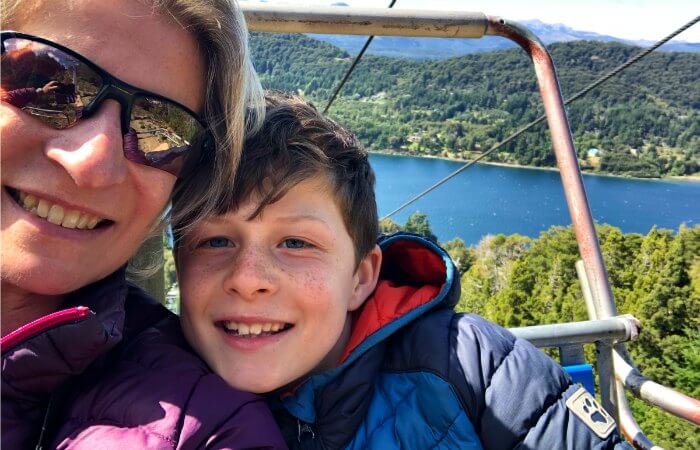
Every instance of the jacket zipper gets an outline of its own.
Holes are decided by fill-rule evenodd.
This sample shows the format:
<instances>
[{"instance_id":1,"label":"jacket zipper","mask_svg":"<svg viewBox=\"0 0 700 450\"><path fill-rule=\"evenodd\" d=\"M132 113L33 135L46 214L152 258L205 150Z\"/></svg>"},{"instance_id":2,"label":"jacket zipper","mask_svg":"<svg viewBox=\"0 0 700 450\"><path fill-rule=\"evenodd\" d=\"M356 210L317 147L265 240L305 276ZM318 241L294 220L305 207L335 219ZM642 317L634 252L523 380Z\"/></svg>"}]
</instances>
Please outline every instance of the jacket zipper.
<instances>
[{"instance_id":1,"label":"jacket zipper","mask_svg":"<svg viewBox=\"0 0 700 450\"><path fill-rule=\"evenodd\" d=\"M0 347L3 352L47 330L66 323L77 322L84 318L90 314L89 308L84 306L79 306L54 312L33 321L13 331L0 339Z\"/></svg>"},{"instance_id":2,"label":"jacket zipper","mask_svg":"<svg viewBox=\"0 0 700 450\"><path fill-rule=\"evenodd\" d=\"M302 420L297 419L297 423L298 433L297 438L299 443L302 443L302 437L306 435L310 435L310 439L313 440L315 439L315 433L312 428L309 424L301 421Z\"/></svg>"}]
</instances>

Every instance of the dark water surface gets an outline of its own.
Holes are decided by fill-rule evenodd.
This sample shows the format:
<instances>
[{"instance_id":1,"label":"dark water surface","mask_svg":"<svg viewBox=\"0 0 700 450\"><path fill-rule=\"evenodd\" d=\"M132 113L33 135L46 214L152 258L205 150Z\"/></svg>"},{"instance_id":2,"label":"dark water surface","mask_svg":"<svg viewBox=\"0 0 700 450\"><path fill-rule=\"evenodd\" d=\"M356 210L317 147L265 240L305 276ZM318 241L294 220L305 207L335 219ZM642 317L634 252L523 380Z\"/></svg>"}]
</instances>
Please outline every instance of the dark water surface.
<instances>
[{"instance_id":1,"label":"dark water surface","mask_svg":"<svg viewBox=\"0 0 700 450\"><path fill-rule=\"evenodd\" d=\"M553 225L571 225L558 172L482 165L475 165L392 217L396 221L402 224L411 213L419 211L427 214L434 232L442 242L458 236L468 244L476 244L485 234L518 233L534 237ZM599 223L609 223L627 232L647 233L652 226L677 230L682 222L690 226L700 223L700 183L677 181L637 180L598 176L584 176L584 182L594 218ZM370 159L377 176L377 195L380 217L388 213L410 198L461 166L461 163L436 159L382 155L372 154Z\"/></svg>"}]
</instances>

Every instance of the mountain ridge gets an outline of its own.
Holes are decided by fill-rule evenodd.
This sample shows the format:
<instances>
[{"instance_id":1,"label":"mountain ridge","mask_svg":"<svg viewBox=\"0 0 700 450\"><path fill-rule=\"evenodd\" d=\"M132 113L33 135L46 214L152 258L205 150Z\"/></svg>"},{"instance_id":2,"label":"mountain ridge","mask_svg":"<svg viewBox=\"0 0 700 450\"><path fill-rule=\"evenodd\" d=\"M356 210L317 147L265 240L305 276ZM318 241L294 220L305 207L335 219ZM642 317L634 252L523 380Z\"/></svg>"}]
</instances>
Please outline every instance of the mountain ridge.
<instances>
[{"instance_id":1,"label":"mountain ridge","mask_svg":"<svg viewBox=\"0 0 700 450\"><path fill-rule=\"evenodd\" d=\"M367 53L371 55L420 60L437 59L444 59L474 53L486 52L517 47L513 42L500 37L488 36L478 39L426 38L398 37L379 36L375 38L369 48ZM584 40L602 42L616 42L641 47L649 47L656 41L642 40L630 40L588 31L576 30L562 23L549 24L536 19L532 20L516 21L526 27L536 35L547 45L554 43ZM348 52L352 55L356 55L364 44L367 38L363 36L333 35L320 35L308 34L309 37L329 43ZM673 40L663 45L659 51L696 53L700 52L700 43Z\"/></svg>"},{"instance_id":2,"label":"mountain ridge","mask_svg":"<svg viewBox=\"0 0 700 450\"><path fill-rule=\"evenodd\" d=\"M531 61L519 48L487 53L476 53L438 61L398 59L370 55L365 57L346 84L331 111L332 116L358 135L368 149L415 155L473 158L537 116L542 109ZM646 177L696 174L700 169L700 54L659 52L652 54L567 108L581 164L594 172ZM264 87L300 93L320 106L324 105L353 60L348 53L330 44L299 35L252 33L250 42L254 61ZM575 41L550 45L550 51L555 62L564 97L578 91L604 73L628 60L638 53L637 48L613 42ZM490 161L540 167L554 166L547 128L539 127L519 138L491 157Z\"/></svg>"}]
</instances>

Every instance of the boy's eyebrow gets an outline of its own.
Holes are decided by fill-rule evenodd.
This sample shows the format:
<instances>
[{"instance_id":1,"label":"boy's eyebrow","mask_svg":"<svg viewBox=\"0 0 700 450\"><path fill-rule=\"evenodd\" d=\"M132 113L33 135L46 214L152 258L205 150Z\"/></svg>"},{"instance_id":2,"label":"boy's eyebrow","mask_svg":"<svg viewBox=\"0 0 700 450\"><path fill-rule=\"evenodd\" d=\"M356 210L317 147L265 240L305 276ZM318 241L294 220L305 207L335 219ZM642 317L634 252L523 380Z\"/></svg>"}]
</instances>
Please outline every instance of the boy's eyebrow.
<instances>
[{"instance_id":1,"label":"boy's eyebrow","mask_svg":"<svg viewBox=\"0 0 700 450\"><path fill-rule=\"evenodd\" d=\"M287 222L292 223L310 220L311 221L319 223L323 225L330 230L330 227L325 220L314 215L308 214L301 214L299 215L293 215L277 217L275 221Z\"/></svg>"},{"instance_id":2,"label":"boy's eyebrow","mask_svg":"<svg viewBox=\"0 0 700 450\"><path fill-rule=\"evenodd\" d=\"M293 215L289 215L277 217L275 220L279 222L296 223L294 222L308 221L306 220L312 221L318 223L331 230L330 226L326 221L319 217L315 215L311 214L295 214ZM207 219L207 222L215 224L226 224L228 221L226 215L216 215L218 216L213 216Z\"/></svg>"}]
</instances>

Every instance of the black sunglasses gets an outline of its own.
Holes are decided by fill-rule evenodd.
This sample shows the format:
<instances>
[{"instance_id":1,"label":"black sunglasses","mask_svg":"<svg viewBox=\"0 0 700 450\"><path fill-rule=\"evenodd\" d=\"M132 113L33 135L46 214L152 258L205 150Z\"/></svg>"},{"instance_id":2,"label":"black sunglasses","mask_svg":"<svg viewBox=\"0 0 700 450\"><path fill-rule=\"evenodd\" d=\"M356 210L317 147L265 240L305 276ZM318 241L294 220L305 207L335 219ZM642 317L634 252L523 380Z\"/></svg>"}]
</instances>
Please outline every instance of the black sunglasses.
<instances>
[{"instance_id":1,"label":"black sunglasses","mask_svg":"<svg viewBox=\"0 0 700 450\"><path fill-rule=\"evenodd\" d=\"M184 158L193 143L207 138L205 122L196 114L186 107L174 101L123 82L78 53L46 39L12 31L2 31L0 35L2 50L0 63L1 82L0 99L22 110L55 129L63 129L74 125L81 117L86 118L95 113L106 99L112 99L120 103L121 109L121 128L124 135L124 154L128 160L163 170L177 176L182 168Z\"/></svg>"}]
</instances>

